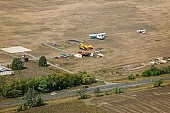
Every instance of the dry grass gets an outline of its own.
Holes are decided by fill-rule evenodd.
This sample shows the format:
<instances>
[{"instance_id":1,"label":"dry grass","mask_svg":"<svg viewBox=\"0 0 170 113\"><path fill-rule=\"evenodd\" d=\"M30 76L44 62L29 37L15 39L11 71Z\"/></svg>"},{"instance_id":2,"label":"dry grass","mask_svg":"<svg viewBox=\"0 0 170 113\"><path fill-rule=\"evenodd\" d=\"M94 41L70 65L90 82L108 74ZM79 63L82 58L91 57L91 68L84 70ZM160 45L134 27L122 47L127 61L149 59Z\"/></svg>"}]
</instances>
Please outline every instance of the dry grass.
<instances>
[{"instance_id":1,"label":"dry grass","mask_svg":"<svg viewBox=\"0 0 170 113\"><path fill-rule=\"evenodd\" d=\"M122 72L121 68L126 65L147 62L158 57L169 57L170 49L170 21L169 17L170 13L170 0L159 0L155 1L145 0L95 0L91 1L87 0L81 2L77 0L68 1L60 0L52 0L48 1L42 0L37 1L33 0L22 0L12 1L4 0L0 2L0 25L0 48L18 45L26 47L34 51L27 52L38 57L43 55L47 57L49 61L51 61L55 64L59 64L63 67L74 72L81 71L86 71L92 73L101 69L108 69L112 68L114 74L109 73L101 77L101 79L112 81L114 77L122 80L127 73L131 73L131 71ZM42 43L51 42L55 42L63 44L62 49L71 53L76 53L80 51L77 44L67 44L63 41L70 39L78 39L85 40L85 44L93 44L94 49L101 48L105 48L109 50L102 54L106 55L101 58L65 59L60 60L51 59L55 56L59 56L62 52L42 45ZM32 71L34 65L28 66L28 70L22 70L24 77L39 76L50 72L42 69L33 75L27 71ZM7 62L12 61L13 58L22 54L10 54L0 51L0 62ZM89 39L88 35L95 32L106 32L107 36L105 40L95 40ZM136 29L146 29L146 34L137 34ZM140 69L139 71L133 73L140 73ZM100 77L101 75L97 75L95 76ZM149 110L144 107L146 111ZM133 107L132 105L127 107Z\"/></svg>"},{"instance_id":2,"label":"dry grass","mask_svg":"<svg viewBox=\"0 0 170 113\"><path fill-rule=\"evenodd\" d=\"M56 112L65 113L69 113L67 112L74 113L107 113L107 112L101 109L90 105L86 105L86 104L80 101L71 101L73 102L69 102L62 104L58 104L51 106L45 107L41 107L41 109L39 108L25 111L25 113L58 113Z\"/></svg>"},{"instance_id":3,"label":"dry grass","mask_svg":"<svg viewBox=\"0 0 170 113\"><path fill-rule=\"evenodd\" d=\"M74 0L76 1L46 1L42 0L38 1L27 0L23 1L17 0L19 1L1 1L1 8L0 17L1 31L0 35L1 39L1 43L0 47L7 47L17 45L21 45L28 48L34 50L30 53L38 57L42 55L46 55L49 59L55 56L61 54L61 52L57 52L56 50L40 46L41 43L48 42L60 42L64 40L71 39L80 39L85 40L85 44L92 44L95 49L100 48L106 48L112 50L111 52L105 53L105 57L97 59L92 58L88 58L81 60L77 60L72 67L67 67L74 71L85 70L90 72L105 67L112 67L124 65L138 62L142 62L147 61L154 58L162 56L169 56L169 34L170 34L169 30L170 26L169 17L169 6L170 2L166 0L163 2L160 0L153 2L148 0L140 1L131 0L127 1L122 0L110 1L106 0L88 1L81 2ZM87 35L94 32L106 32L107 36L105 40L92 40ZM7 54L0 50L1 57L0 62L11 61L11 54ZM76 44L73 46L65 46L64 50L77 53L79 50ZM147 29L146 34L143 35L135 33L137 29ZM159 40L161 41L154 41Z\"/></svg>"},{"instance_id":4,"label":"dry grass","mask_svg":"<svg viewBox=\"0 0 170 113\"><path fill-rule=\"evenodd\" d=\"M46 103L47 105L40 107L34 108L30 108L27 110L22 112L27 113L69 113L67 112L72 113L106 113L108 112L97 107L87 104L80 100L78 100L74 97L66 97L64 98L59 98L54 100L50 100L49 102L47 101ZM17 106L11 106L11 108L6 108L2 110L1 111L1 112L6 113L12 113L16 112L16 110Z\"/></svg>"},{"instance_id":5,"label":"dry grass","mask_svg":"<svg viewBox=\"0 0 170 113\"><path fill-rule=\"evenodd\" d=\"M37 62L30 61L28 62L24 62L24 65L25 69L17 71L15 71L15 75L8 75L4 76L6 80L11 81L9 80L19 79L23 79L21 78L26 79L33 78L37 78L41 76L46 76L50 74L61 73L62 71L55 68L54 70L53 67L39 67L37 63Z\"/></svg>"}]
</instances>

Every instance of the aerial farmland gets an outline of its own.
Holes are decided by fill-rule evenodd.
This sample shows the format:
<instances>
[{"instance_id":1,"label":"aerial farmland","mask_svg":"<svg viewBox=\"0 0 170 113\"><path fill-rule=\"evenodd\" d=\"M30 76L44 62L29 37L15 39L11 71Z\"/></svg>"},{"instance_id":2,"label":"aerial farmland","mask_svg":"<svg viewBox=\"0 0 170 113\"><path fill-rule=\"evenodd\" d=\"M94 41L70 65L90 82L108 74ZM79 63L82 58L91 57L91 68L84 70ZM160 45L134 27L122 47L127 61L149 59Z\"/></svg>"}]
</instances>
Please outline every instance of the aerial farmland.
<instances>
[{"instance_id":1,"label":"aerial farmland","mask_svg":"<svg viewBox=\"0 0 170 113\"><path fill-rule=\"evenodd\" d=\"M93 1L86 0L82 1L76 0L72 0L68 1L64 0L52 0L48 1L44 0L16 0L14 1L4 0L0 2L0 57L0 64L9 64L16 56L21 57L25 52L31 60L33 55L36 58L40 58L41 56L45 56L49 62L62 68L71 72L76 73L80 71L86 71L96 77L96 78L111 82L115 82L115 79L120 79L130 73L136 74L140 76L142 69L146 69L148 67L148 63L156 59L161 58L167 62L165 63L160 63L159 67L169 65L170 57L170 0L158 0L154 1L148 0L91 0ZM52 72L42 68L40 69L32 63L26 62L25 64L28 68L16 75L16 78L20 78L21 74L24 74L23 78L28 77L38 77ZM21 46L30 51L11 53L2 50L5 48ZM88 52L95 53L96 51L100 51L101 56L97 57L91 56L79 58L74 56L74 54ZM101 33L106 33L104 40L95 39L91 39L88 34ZM78 47L80 42L86 45L92 45L93 49L89 51L82 50ZM106 109L105 104L101 105L98 105L99 101L105 102L104 98L95 102L95 99L90 102L97 105L103 109ZM62 55L68 55L68 57L62 57ZM139 32L140 30L144 30L144 32ZM109 104L115 104L114 102Z\"/></svg>"}]
</instances>

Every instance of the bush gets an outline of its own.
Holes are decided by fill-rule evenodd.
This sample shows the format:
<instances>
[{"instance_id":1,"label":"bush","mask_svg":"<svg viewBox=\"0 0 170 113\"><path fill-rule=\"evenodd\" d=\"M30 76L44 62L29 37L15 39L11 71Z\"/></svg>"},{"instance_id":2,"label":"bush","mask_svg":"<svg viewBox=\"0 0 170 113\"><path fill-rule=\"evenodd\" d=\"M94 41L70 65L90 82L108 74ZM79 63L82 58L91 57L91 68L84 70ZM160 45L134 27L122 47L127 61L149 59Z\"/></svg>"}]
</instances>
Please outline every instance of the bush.
<instances>
[{"instance_id":1,"label":"bush","mask_svg":"<svg viewBox=\"0 0 170 113\"><path fill-rule=\"evenodd\" d=\"M157 76L163 74L165 74L165 69L160 69L156 67L153 65L151 65L150 69L145 70L142 72L142 76L148 77L149 76Z\"/></svg>"},{"instance_id":2,"label":"bush","mask_svg":"<svg viewBox=\"0 0 170 113\"><path fill-rule=\"evenodd\" d=\"M86 89L84 88L80 88L82 89L76 90L76 96L78 97L79 95L79 99L87 99L91 97L91 96L86 94Z\"/></svg>"},{"instance_id":3,"label":"bush","mask_svg":"<svg viewBox=\"0 0 170 113\"><path fill-rule=\"evenodd\" d=\"M164 73L170 74L170 66L166 67L163 68Z\"/></svg>"},{"instance_id":4,"label":"bush","mask_svg":"<svg viewBox=\"0 0 170 113\"><path fill-rule=\"evenodd\" d=\"M146 77L151 76L151 74L150 70L145 70L142 72L142 76Z\"/></svg>"},{"instance_id":5,"label":"bush","mask_svg":"<svg viewBox=\"0 0 170 113\"><path fill-rule=\"evenodd\" d=\"M162 80L158 80L156 81L155 81L153 85L155 86L153 87L160 87L162 85L163 81Z\"/></svg>"},{"instance_id":6,"label":"bush","mask_svg":"<svg viewBox=\"0 0 170 113\"><path fill-rule=\"evenodd\" d=\"M41 56L38 62L38 65L41 67L46 67L47 65L47 60L45 56Z\"/></svg>"},{"instance_id":7,"label":"bush","mask_svg":"<svg viewBox=\"0 0 170 113\"><path fill-rule=\"evenodd\" d=\"M44 102L41 97L38 97L38 98L36 102L36 106L44 106L45 105Z\"/></svg>"},{"instance_id":8,"label":"bush","mask_svg":"<svg viewBox=\"0 0 170 113\"><path fill-rule=\"evenodd\" d=\"M131 74L130 73L127 77L128 80L132 80L136 78Z\"/></svg>"},{"instance_id":9,"label":"bush","mask_svg":"<svg viewBox=\"0 0 170 113\"><path fill-rule=\"evenodd\" d=\"M24 103L23 108L23 110L27 110L28 108L28 107L27 103Z\"/></svg>"},{"instance_id":10,"label":"bush","mask_svg":"<svg viewBox=\"0 0 170 113\"><path fill-rule=\"evenodd\" d=\"M22 60L20 59L22 58L14 58L12 62L12 65L11 66L13 70L19 70L23 69L24 64Z\"/></svg>"},{"instance_id":11,"label":"bush","mask_svg":"<svg viewBox=\"0 0 170 113\"><path fill-rule=\"evenodd\" d=\"M87 99L91 97L90 95L84 94L82 95L81 95L80 99Z\"/></svg>"},{"instance_id":12,"label":"bush","mask_svg":"<svg viewBox=\"0 0 170 113\"><path fill-rule=\"evenodd\" d=\"M105 95L109 95L108 90L107 92L106 90Z\"/></svg>"},{"instance_id":13,"label":"bush","mask_svg":"<svg viewBox=\"0 0 170 113\"><path fill-rule=\"evenodd\" d=\"M97 97L102 95L99 94L102 93L99 87L98 87L94 89L94 92Z\"/></svg>"},{"instance_id":14,"label":"bush","mask_svg":"<svg viewBox=\"0 0 170 113\"><path fill-rule=\"evenodd\" d=\"M123 92L123 89L118 87L116 87L112 89L113 93L115 94L119 94Z\"/></svg>"},{"instance_id":15,"label":"bush","mask_svg":"<svg viewBox=\"0 0 170 113\"><path fill-rule=\"evenodd\" d=\"M19 105L17 109L17 111L22 111L23 110L22 105Z\"/></svg>"}]
</instances>

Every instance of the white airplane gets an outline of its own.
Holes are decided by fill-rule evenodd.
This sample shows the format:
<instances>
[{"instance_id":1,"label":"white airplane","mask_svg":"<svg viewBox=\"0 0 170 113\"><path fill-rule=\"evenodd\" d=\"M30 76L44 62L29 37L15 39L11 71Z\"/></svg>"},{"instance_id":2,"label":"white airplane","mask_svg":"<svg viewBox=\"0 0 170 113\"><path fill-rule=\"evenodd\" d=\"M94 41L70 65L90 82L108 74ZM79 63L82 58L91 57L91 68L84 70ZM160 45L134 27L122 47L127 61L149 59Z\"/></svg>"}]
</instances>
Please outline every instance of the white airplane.
<instances>
[{"instance_id":1,"label":"white airplane","mask_svg":"<svg viewBox=\"0 0 170 113\"><path fill-rule=\"evenodd\" d=\"M137 30L137 33L140 33L145 34L146 33L146 29L142 29L144 30Z\"/></svg>"},{"instance_id":2,"label":"white airplane","mask_svg":"<svg viewBox=\"0 0 170 113\"><path fill-rule=\"evenodd\" d=\"M103 36L107 33L97 33L99 34L95 33L93 34L89 34L89 37L92 39L99 38L97 39L103 40L105 36Z\"/></svg>"}]
</instances>

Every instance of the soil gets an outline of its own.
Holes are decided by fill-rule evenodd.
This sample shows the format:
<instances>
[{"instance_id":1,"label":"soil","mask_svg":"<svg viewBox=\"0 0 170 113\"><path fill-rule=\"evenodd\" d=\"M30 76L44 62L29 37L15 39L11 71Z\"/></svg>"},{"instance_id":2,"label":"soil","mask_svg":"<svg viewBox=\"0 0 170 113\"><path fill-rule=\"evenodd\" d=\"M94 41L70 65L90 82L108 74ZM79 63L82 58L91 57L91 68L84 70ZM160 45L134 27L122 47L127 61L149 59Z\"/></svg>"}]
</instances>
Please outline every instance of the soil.
<instances>
[{"instance_id":1,"label":"soil","mask_svg":"<svg viewBox=\"0 0 170 113\"><path fill-rule=\"evenodd\" d=\"M142 112L148 113L152 113L152 112L156 113L165 112L165 113L169 112L170 107L169 106L169 99L170 101L169 94L170 94L169 89L170 87L168 86L166 87L165 87L153 89L143 91L133 92L115 95L114 96L112 95L101 97L97 97L92 99L90 102L93 105L101 108L111 113L133 113L144 113Z\"/></svg>"}]
</instances>

